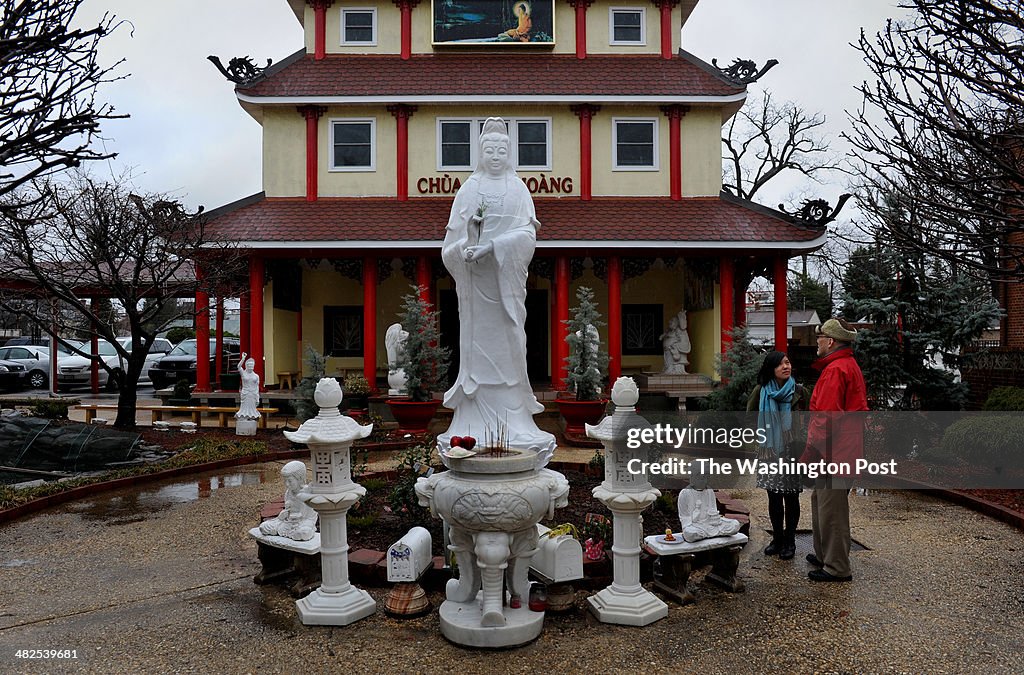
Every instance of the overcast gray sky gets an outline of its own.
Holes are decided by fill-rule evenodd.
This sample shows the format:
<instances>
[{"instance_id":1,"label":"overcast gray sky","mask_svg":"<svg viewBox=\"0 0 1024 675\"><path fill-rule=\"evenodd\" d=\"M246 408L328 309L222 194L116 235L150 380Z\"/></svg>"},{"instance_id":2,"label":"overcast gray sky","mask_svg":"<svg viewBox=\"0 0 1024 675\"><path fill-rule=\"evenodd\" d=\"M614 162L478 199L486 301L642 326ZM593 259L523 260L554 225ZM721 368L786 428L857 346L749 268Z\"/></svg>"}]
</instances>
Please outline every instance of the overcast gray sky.
<instances>
[{"instance_id":1,"label":"overcast gray sky","mask_svg":"<svg viewBox=\"0 0 1024 675\"><path fill-rule=\"evenodd\" d=\"M132 167L142 189L171 193L193 205L202 204L210 209L261 190L261 129L239 106L229 83L205 58L214 53L223 59L246 54L262 62L271 57L276 62L302 47L301 29L285 0L87 0L81 19L91 23L107 11L128 22L103 42L103 59L109 63L124 57L121 72L131 77L104 87L103 97L132 118L103 125L105 147L120 154L109 166L114 173ZM815 0L702 0L683 30L683 47L708 61L715 57L722 66L741 56L762 64L771 57L781 61L750 93L769 87L778 101L795 100L810 112L822 112L829 121L829 136L835 139L846 124L844 109L857 108L860 99L854 89L868 74L851 42L855 42L862 26L872 34L899 12L894 0L858 0L838 2ZM781 185L762 200L773 205L798 185ZM837 183L816 190L833 201L843 187Z\"/></svg>"}]
</instances>

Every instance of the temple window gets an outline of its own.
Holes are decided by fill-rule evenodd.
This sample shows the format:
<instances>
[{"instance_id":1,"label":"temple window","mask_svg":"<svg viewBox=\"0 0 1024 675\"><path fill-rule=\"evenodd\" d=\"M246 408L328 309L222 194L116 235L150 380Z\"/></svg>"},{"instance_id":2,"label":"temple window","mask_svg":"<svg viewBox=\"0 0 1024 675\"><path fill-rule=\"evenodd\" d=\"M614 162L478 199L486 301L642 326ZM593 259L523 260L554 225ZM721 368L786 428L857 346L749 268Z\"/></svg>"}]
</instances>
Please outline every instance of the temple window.
<instances>
[{"instance_id":1,"label":"temple window","mask_svg":"<svg viewBox=\"0 0 1024 675\"><path fill-rule=\"evenodd\" d=\"M485 119L467 119L437 118L438 155L438 170L474 170L477 159L476 155L479 135ZM506 121L511 143L512 159L518 170L550 170L552 146L551 139L551 118L513 118Z\"/></svg>"},{"instance_id":2,"label":"temple window","mask_svg":"<svg viewBox=\"0 0 1024 675\"><path fill-rule=\"evenodd\" d=\"M657 170L657 149L658 120L651 118L615 118L613 122L613 140L614 154L613 169L622 171L637 170Z\"/></svg>"},{"instance_id":3,"label":"temple window","mask_svg":"<svg viewBox=\"0 0 1024 675\"><path fill-rule=\"evenodd\" d=\"M375 119L348 119L340 120L334 119L330 125L331 161L330 170L335 171L375 171Z\"/></svg>"},{"instance_id":4,"label":"temple window","mask_svg":"<svg viewBox=\"0 0 1024 675\"><path fill-rule=\"evenodd\" d=\"M611 7L609 11L609 33L611 45L646 45L644 8L632 7L628 8L618 7Z\"/></svg>"},{"instance_id":5,"label":"temple window","mask_svg":"<svg viewBox=\"0 0 1024 675\"><path fill-rule=\"evenodd\" d=\"M344 8L341 13L341 45L364 45L373 46L377 44L376 8Z\"/></svg>"},{"instance_id":6,"label":"temple window","mask_svg":"<svg viewBox=\"0 0 1024 675\"><path fill-rule=\"evenodd\" d=\"M324 306L324 355L332 357L363 357L363 308L359 306Z\"/></svg>"},{"instance_id":7,"label":"temple window","mask_svg":"<svg viewBox=\"0 0 1024 675\"><path fill-rule=\"evenodd\" d=\"M663 306L659 304L622 304L622 355L649 355L662 353L661 335L663 331Z\"/></svg>"}]
</instances>

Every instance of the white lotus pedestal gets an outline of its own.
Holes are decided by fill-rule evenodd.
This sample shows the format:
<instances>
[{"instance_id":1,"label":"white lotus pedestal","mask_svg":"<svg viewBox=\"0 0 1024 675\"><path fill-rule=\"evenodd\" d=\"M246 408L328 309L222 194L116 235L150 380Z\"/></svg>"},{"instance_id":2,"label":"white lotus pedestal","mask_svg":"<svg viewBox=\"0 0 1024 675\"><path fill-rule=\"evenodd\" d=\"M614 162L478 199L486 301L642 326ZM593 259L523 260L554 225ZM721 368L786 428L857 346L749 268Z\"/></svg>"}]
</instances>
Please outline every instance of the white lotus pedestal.
<instances>
[{"instance_id":1,"label":"white lotus pedestal","mask_svg":"<svg viewBox=\"0 0 1024 675\"><path fill-rule=\"evenodd\" d=\"M587 425L586 430L589 437L602 441L605 455L605 481L593 489L593 494L613 512L613 584L587 599L591 610L600 621L619 625L645 626L667 616L669 606L640 585L640 562L642 530L641 512L660 496L660 491L652 487L643 474L630 474L627 468L629 460L640 455L641 449L631 450L626 447L628 429L647 425L646 421L637 414L634 407L638 397L637 385L629 378L618 378L612 390L612 399L616 406L614 414L606 417L598 425Z\"/></svg>"},{"instance_id":2,"label":"white lotus pedestal","mask_svg":"<svg viewBox=\"0 0 1024 675\"><path fill-rule=\"evenodd\" d=\"M553 517L554 508L567 505L568 483L561 474L538 466L544 461L536 451L511 449L497 456L481 453L471 457L442 457L451 470L418 479L415 489L421 505L430 507L432 515L442 517L449 525L450 549L456 555L460 577L449 581L446 588L446 601L439 607L441 633L450 641L467 647L498 648L523 645L538 637L543 627L544 613L529 610L529 566L538 544L537 522L546 516Z\"/></svg>"},{"instance_id":3,"label":"white lotus pedestal","mask_svg":"<svg viewBox=\"0 0 1024 675\"><path fill-rule=\"evenodd\" d=\"M296 432L283 432L290 441L309 444L313 466L313 480L298 496L319 513L322 584L318 589L296 602L299 617L304 625L347 625L375 613L375 602L367 592L350 585L348 571L347 512L366 492L365 488L351 480L350 449L354 439L365 438L372 430L372 425L361 426L338 411L342 396L341 390L334 379L324 377L317 386L315 399L320 408L318 416L303 423Z\"/></svg>"}]
</instances>

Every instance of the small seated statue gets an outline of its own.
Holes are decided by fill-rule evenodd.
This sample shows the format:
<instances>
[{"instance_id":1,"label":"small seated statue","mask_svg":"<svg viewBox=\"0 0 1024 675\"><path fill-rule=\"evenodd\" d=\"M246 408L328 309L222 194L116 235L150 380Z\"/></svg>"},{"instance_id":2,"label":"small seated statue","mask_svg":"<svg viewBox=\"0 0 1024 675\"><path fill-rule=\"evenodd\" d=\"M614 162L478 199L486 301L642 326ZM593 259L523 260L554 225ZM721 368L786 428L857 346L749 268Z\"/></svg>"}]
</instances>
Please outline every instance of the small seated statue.
<instances>
[{"instance_id":1,"label":"small seated statue","mask_svg":"<svg viewBox=\"0 0 1024 675\"><path fill-rule=\"evenodd\" d=\"M678 507L683 539L687 542L692 543L709 538L730 536L737 533L741 527L741 523L736 520L722 517L718 511L714 491L707 487L707 477L699 474L691 475L689 486L679 492Z\"/></svg>"},{"instance_id":2,"label":"small seated statue","mask_svg":"<svg viewBox=\"0 0 1024 675\"><path fill-rule=\"evenodd\" d=\"M317 514L312 508L299 498L298 494L306 484L306 466L303 462L296 460L287 463L281 471L286 487L284 507L277 517L263 522L259 527L260 532L265 535L279 536L299 541L307 541L313 538L316 533Z\"/></svg>"}]
</instances>

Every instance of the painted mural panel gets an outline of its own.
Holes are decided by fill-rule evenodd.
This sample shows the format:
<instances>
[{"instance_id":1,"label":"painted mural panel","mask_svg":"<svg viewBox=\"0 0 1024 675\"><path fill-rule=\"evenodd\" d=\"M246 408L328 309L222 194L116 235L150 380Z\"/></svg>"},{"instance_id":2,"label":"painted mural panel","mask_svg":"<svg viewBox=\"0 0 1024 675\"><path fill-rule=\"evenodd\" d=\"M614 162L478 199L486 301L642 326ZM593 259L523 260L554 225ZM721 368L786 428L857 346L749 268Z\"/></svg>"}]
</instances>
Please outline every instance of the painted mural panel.
<instances>
[{"instance_id":1,"label":"painted mural panel","mask_svg":"<svg viewBox=\"0 0 1024 675\"><path fill-rule=\"evenodd\" d=\"M433 0L433 42L438 45L479 44L492 44L498 46L537 45L554 45L554 0Z\"/></svg>"}]
</instances>

